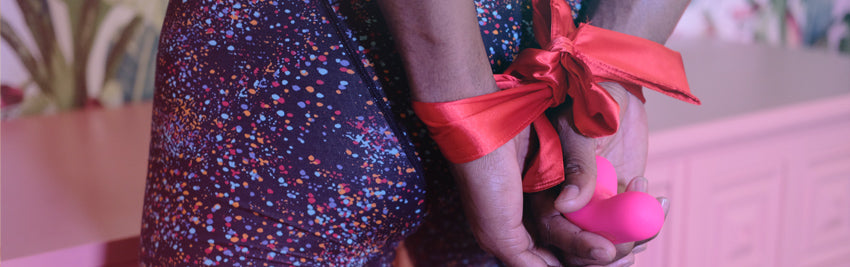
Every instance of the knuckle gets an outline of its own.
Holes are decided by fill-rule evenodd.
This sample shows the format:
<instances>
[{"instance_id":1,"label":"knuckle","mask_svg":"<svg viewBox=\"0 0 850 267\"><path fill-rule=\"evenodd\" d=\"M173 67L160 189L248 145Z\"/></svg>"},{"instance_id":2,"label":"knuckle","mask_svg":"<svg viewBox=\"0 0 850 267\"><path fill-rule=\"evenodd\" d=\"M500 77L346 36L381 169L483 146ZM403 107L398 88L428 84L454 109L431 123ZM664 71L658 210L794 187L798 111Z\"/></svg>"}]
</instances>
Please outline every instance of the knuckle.
<instances>
[{"instance_id":1,"label":"knuckle","mask_svg":"<svg viewBox=\"0 0 850 267\"><path fill-rule=\"evenodd\" d=\"M565 159L564 168L566 176L577 176L587 174L589 170L588 169L587 164L584 160L572 157Z\"/></svg>"},{"instance_id":2,"label":"knuckle","mask_svg":"<svg viewBox=\"0 0 850 267\"><path fill-rule=\"evenodd\" d=\"M586 265L584 261L584 260L581 259L577 257L572 257L567 260L571 266L582 266Z\"/></svg>"}]
</instances>

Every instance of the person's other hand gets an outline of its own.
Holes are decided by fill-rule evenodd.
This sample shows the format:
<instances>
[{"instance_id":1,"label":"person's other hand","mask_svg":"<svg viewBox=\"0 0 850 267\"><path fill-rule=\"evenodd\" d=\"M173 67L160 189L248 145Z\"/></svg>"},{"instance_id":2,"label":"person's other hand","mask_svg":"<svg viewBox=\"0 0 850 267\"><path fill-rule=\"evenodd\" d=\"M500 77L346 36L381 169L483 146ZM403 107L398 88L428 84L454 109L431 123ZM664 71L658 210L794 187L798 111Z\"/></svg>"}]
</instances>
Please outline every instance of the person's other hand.
<instances>
[{"instance_id":1,"label":"person's other hand","mask_svg":"<svg viewBox=\"0 0 850 267\"><path fill-rule=\"evenodd\" d=\"M616 245L598 234L582 230L564 217L554 206L555 200L558 196L559 191L554 188L541 192L528 194L527 201L528 215L527 222L534 235L535 239L540 247L549 248L565 266L604 266L611 267L630 266L635 262L635 254L645 250L647 241L653 238L642 241L625 243ZM632 179L626 188L627 191L647 192L648 188L647 178L637 177ZM667 199L659 198L666 216L669 206Z\"/></svg>"},{"instance_id":2,"label":"person's other hand","mask_svg":"<svg viewBox=\"0 0 850 267\"><path fill-rule=\"evenodd\" d=\"M461 199L468 222L481 248L494 255L508 266L555 266L559 265L556 257L547 250L537 247L523 222L522 168L528 148L529 129L526 129L519 135L501 147L479 159L466 163L452 165L460 191Z\"/></svg>"},{"instance_id":3,"label":"person's other hand","mask_svg":"<svg viewBox=\"0 0 850 267\"><path fill-rule=\"evenodd\" d=\"M628 184L640 191L646 191L646 179L642 178L632 181L632 178L643 176L646 163L648 135L647 117L642 101L625 90L621 85L611 82L604 82L599 84L608 91L620 106L620 125L618 131L610 136L599 138L589 138L576 133L571 123L570 108L561 109L560 113L556 114L555 123L561 139L564 156L565 172L566 179L563 187L554 190L557 194L553 204L554 208L559 214L577 211L586 205L592 197L596 183L596 168L595 155L606 157L613 165L618 175L618 182L621 188ZM596 257L597 261L586 261L584 262L606 263L616 260L620 262L633 260L632 249L635 243L626 243L618 245L615 250L601 243L595 242L596 238L581 236L581 238L588 238L587 242L598 245L603 248ZM587 246L582 243L577 243L582 246Z\"/></svg>"},{"instance_id":4,"label":"person's other hand","mask_svg":"<svg viewBox=\"0 0 850 267\"><path fill-rule=\"evenodd\" d=\"M643 103L636 97L627 92L621 85L611 82L604 82L599 84L609 92L619 105L620 124L617 132L609 136L598 138L589 138L576 133L571 122L571 108L562 108L556 116L555 125L561 140L565 164L565 183L555 203L555 208L564 213L576 211L586 205L592 196L595 188L596 180L596 155L603 156L611 162L618 174L618 183L622 186L628 183L628 179L635 177L643 176L646 164L648 133L647 118Z\"/></svg>"}]
</instances>

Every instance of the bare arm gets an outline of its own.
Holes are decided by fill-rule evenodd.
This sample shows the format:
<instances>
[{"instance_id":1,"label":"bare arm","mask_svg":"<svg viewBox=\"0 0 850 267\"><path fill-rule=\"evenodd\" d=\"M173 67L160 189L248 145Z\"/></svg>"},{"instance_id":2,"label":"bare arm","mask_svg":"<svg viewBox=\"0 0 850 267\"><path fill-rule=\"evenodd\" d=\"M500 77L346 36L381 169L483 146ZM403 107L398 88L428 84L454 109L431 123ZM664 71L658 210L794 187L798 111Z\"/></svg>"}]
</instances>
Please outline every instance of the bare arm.
<instances>
[{"instance_id":1,"label":"bare arm","mask_svg":"<svg viewBox=\"0 0 850 267\"><path fill-rule=\"evenodd\" d=\"M452 0L421 1L417 0L380 0L381 9L393 33L397 47L404 61L413 99L424 102L439 102L452 101L498 91L485 51L472 1ZM497 257L509 266L536 266L557 265L557 259L545 250L537 248L522 222L523 196L521 185L522 165L528 145L528 129L501 147L479 159L464 164L453 164L453 169L460 193L467 219L480 246Z\"/></svg>"},{"instance_id":2,"label":"bare arm","mask_svg":"<svg viewBox=\"0 0 850 267\"><path fill-rule=\"evenodd\" d=\"M423 102L441 102L457 100L498 91L489 63L481 37L474 7L471 1L453 0L420 1L410 0L381 0L380 5L388 24L393 32L397 47L403 58L414 99Z\"/></svg>"},{"instance_id":3,"label":"bare arm","mask_svg":"<svg viewBox=\"0 0 850 267\"><path fill-rule=\"evenodd\" d=\"M614 1L592 0L594 1L584 1L589 16L589 23L595 26L611 30L636 36L664 44L672 32L691 0L663 0L641 1L634 0Z\"/></svg>"}]
</instances>

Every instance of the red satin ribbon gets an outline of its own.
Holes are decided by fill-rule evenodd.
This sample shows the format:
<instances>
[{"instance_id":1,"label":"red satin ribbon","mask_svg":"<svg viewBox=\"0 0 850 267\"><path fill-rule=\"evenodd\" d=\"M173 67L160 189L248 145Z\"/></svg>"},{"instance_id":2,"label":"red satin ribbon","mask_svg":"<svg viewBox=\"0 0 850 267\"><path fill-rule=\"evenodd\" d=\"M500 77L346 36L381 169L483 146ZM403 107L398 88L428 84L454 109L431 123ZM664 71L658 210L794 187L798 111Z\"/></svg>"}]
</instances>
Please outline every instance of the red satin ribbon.
<instances>
[{"instance_id":1,"label":"red satin ribbon","mask_svg":"<svg viewBox=\"0 0 850 267\"><path fill-rule=\"evenodd\" d=\"M534 21L536 38L545 49L524 49L504 73L493 75L501 91L451 102L429 103L413 102L414 111L424 123L448 160L455 163L468 162L484 156L504 144L532 123L540 144L539 149L523 177L523 191L536 192L556 185L564 180L563 156L557 132L543 113L546 109L560 105L568 94L572 99L573 122L580 134L590 137L601 137L615 133L619 124L619 106L609 93L597 83L605 81L617 82L643 101L642 87L650 88L680 100L695 104L701 103L696 97L690 94L680 54L652 41L584 24L576 28L572 20L570 8L565 1L534 0Z\"/></svg>"}]
</instances>

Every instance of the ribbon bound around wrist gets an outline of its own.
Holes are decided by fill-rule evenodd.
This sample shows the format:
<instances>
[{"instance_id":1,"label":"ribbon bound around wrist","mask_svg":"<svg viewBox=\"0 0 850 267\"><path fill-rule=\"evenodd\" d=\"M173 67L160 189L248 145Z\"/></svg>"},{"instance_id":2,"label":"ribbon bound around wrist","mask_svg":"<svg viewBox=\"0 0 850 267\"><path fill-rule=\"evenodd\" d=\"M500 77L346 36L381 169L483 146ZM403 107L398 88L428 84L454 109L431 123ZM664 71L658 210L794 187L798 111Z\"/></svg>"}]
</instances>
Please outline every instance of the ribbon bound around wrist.
<instances>
[{"instance_id":1,"label":"ribbon bound around wrist","mask_svg":"<svg viewBox=\"0 0 850 267\"><path fill-rule=\"evenodd\" d=\"M501 91L456 101L429 103L413 101L413 108L419 118L424 122L446 158L453 163L465 163L479 158L500 147L532 124L540 144L523 176L523 192L538 192L554 186L564 181L563 154L558 134L544 113L546 109L560 105L569 96L572 100L572 119L577 132L588 137L602 137L615 133L619 125L619 106L609 93L597 83L606 81L617 82L638 98L645 102L641 88L646 87L688 103L699 104L699 100L690 93L680 54L657 43L641 38L584 24L577 27L573 23L569 6L563 1L533 0L534 12L533 19L535 36L544 49L523 49L504 73L493 75Z\"/></svg>"}]
</instances>

